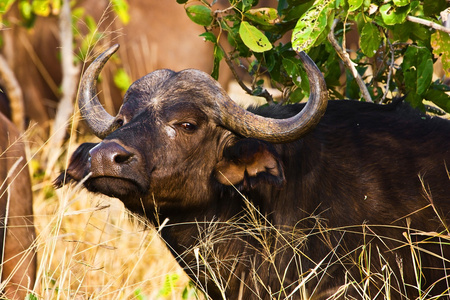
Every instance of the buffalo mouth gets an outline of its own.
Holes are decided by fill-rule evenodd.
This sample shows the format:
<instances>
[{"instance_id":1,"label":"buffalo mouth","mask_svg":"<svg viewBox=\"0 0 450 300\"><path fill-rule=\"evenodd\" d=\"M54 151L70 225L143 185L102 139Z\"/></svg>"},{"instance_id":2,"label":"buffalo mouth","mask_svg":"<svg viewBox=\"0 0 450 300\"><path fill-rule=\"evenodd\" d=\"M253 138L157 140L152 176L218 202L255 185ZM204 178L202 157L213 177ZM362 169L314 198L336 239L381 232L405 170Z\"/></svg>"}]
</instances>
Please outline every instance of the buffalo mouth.
<instances>
[{"instance_id":1,"label":"buffalo mouth","mask_svg":"<svg viewBox=\"0 0 450 300\"><path fill-rule=\"evenodd\" d=\"M92 192L104 194L104 195L121 199L121 200L144 196L145 190L142 185L142 184L133 179L129 178L118 177L110 176L96 176L88 179L84 184L87 189Z\"/></svg>"}]
</instances>

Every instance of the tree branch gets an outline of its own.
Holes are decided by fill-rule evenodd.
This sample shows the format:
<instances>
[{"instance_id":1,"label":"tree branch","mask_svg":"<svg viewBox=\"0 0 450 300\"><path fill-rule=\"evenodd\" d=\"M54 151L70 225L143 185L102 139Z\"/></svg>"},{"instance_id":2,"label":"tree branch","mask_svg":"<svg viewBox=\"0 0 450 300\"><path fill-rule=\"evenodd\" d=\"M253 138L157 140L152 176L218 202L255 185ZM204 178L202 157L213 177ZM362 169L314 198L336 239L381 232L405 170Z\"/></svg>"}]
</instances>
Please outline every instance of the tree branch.
<instances>
[{"instance_id":1,"label":"tree branch","mask_svg":"<svg viewBox=\"0 0 450 300\"><path fill-rule=\"evenodd\" d=\"M386 35L386 39L390 50L391 57L391 61L389 66L389 70L386 82L385 93L384 91L383 97L382 97L380 102L383 103L384 103L385 100L389 91L389 87L393 72L395 60L395 50L392 44L387 36Z\"/></svg>"},{"instance_id":2,"label":"tree branch","mask_svg":"<svg viewBox=\"0 0 450 300\"><path fill-rule=\"evenodd\" d=\"M216 44L220 47L224 54L225 62L226 62L234 77L242 89L248 94L254 96L252 90L246 86L242 80L239 77L230 58L228 56L224 48L218 43ZM257 96L264 97L269 104L273 104L273 98L271 94L264 88L263 88L262 92Z\"/></svg>"},{"instance_id":3,"label":"tree branch","mask_svg":"<svg viewBox=\"0 0 450 300\"><path fill-rule=\"evenodd\" d=\"M450 34L450 28L445 27L439 24L427 20L412 16L407 16L406 19L407 20L411 22L416 23L430 27L436 30L442 31L447 33Z\"/></svg>"},{"instance_id":4,"label":"tree branch","mask_svg":"<svg viewBox=\"0 0 450 300\"><path fill-rule=\"evenodd\" d=\"M341 47L335 38L334 33L335 28L338 22L338 19L335 19L332 25L330 33L328 35L328 39L348 70L350 70L358 85L360 89L362 95L366 102L374 102L371 98L370 94L363 80L357 71L355 65L356 65L350 58L346 50Z\"/></svg>"},{"instance_id":5,"label":"tree branch","mask_svg":"<svg viewBox=\"0 0 450 300\"><path fill-rule=\"evenodd\" d=\"M79 74L81 70L79 66L74 65L73 44L73 36L72 32L70 2L69 0L64 0L59 18L59 23L61 46L62 68L63 77L61 86L62 92L62 97L59 102L57 109L54 123L52 129L51 148L48 158L48 163L47 168L50 170L60 154L58 150L62 144L66 134L66 129L69 120L73 112L73 101L76 95Z\"/></svg>"}]
</instances>

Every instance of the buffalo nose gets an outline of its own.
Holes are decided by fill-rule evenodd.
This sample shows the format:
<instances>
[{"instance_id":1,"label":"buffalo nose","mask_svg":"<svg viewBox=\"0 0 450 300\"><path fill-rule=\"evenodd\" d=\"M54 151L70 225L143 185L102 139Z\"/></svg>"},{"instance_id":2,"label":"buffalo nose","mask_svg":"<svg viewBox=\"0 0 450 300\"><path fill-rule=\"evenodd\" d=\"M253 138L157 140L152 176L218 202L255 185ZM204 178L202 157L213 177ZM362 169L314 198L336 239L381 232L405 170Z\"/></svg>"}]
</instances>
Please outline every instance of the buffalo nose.
<instances>
[{"instance_id":1,"label":"buffalo nose","mask_svg":"<svg viewBox=\"0 0 450 300\"><path fill-rule=\"evenodd\" d=\"M89 151L91 163L91 169L94 175L108 175L113 176L119 174L122 166L130 162L133 158L134 154L115 142L102 142L93 148Z\"/></svg>"}]
</instances>

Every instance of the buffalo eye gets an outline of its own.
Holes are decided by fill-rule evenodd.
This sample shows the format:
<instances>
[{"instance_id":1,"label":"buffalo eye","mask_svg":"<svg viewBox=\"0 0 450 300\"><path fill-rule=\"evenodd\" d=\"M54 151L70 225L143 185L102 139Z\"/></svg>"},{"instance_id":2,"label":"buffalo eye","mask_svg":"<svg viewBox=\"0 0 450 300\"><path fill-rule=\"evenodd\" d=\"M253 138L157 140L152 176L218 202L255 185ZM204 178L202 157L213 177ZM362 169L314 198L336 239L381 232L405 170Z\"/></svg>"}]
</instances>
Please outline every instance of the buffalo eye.
<instances>
[{"instance_id":1,"label":"buffalo eye","mask_svg":"<svg viewBox=\"0 0 450 300\"><path fill-rule=\"evenodd\" d=\"M192 132L196 130L197 128L197 126L191 123L187 122L184 122L177 124L179 127L188 132Z\"/></svg>"}]
</instances>

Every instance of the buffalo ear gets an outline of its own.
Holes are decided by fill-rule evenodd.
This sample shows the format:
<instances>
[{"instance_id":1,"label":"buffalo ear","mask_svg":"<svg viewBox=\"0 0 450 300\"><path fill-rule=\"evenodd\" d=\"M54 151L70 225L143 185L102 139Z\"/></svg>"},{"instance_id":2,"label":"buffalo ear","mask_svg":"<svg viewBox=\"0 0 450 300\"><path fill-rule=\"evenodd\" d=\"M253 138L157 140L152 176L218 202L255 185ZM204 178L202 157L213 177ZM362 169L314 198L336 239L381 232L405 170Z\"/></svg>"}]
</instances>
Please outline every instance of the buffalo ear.
<instances>
[{"instance_id":1,"label":"buffalo ear","mask_svg":"<svg viewBox=\"0 0 450 300\"><path fill-rule=\"evenodd\" d=\"M252 187L261 182L265 182L279 187L285 182L284 172L281 161L273 146L269 143L254 139L242 139L224 150L223 156L222 160L218 162L215 168L215 176L218 181L225 185L234 185L242 183L244 187Z\"/></svg>"},{"instance_id":2,"label":"buffalo ear","mask_svg":"<svg viewBox=\"0 0 450 300\"><path fill-rule=\"evenodd\" d=\"M72 155L70 159L69 165L66 171L64 171L55 179L53 183L56 188L60 188L66 183L73 181L79 181L85 177L88 173L88 169L89 153L90 150L98 144L96 143L83 143L78 147Z\"/></svg>"}]
</instances>

